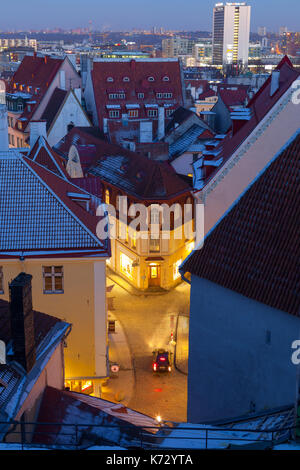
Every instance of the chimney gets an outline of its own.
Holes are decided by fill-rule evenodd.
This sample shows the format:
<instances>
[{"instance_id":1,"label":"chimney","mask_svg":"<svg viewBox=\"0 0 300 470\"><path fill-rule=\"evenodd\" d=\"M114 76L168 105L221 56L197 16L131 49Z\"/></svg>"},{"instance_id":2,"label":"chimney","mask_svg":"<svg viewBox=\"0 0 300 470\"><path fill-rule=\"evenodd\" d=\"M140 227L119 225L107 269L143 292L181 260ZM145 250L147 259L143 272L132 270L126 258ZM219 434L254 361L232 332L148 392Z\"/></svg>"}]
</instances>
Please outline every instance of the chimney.
<instances>
[{"instance_id":1,"label":"chimney","mask_svg":"<svg viewBox=\"0 0 300 470\"><path fill-rule=\"evenodd\" d=\"M160 140L164 137L165 133L165 108L163 107L159 107L158 112L158 128L157 139Z\"/></svg>"},{"instance_id":2,"label":"chimney","mask_svg":"<svg viewBox=\"0 0 300 470\"><path fill-rule=\"evenodd\" d=\"M280 70L274 70L272 74L271 81L271 85L270 94L271 98L276 92L279 88L280 84Z\"/></svg>"},{"instance_id":3,"label":"chimney","mask_svg":"<svg viewBox=\"0 0 300 470\"><path fill-rule=\"evenodd\" d=\"M60 88L63 90L67 89L66 88L66 79L65 72L66 71L62 70L60 72Z\"/></svg>"},{"instance_id":4,"label":"chimney","mask_svg":"<svg viewBox=\"0 0 300 470\"><path fill-rule=\"evenodd\" d=\"M21 273L9 284L10 306L11 330L14 360L23 366L28 374L34 365L36 358L34 331L34 318L32 306L32 291L31 284L32 276L25 273Z\"/></svg>"},{"instance_id":5,"label":"chimney","mask_svg":"<svg viewBox=\"0 0 300 470\"><path fill-rule=\"evenodd\" d=\"M149 143L153 141L153 131L152 133L153 126L151 121L140 121L139 138L139 142L142 143Z\"/></svg>"},{"instance_id":6,"label":"chimney","mask_svg":"<svg viewBox=\"0 0 300 470\"><path fill-rule=\"evenodd\" d=\"M31 121L30 124L30 148L32 149L36 142L41 136L47 139L46 122L46 120L42 120L38 121Z\"/></svg>"},{"instance_id":7,"label":"chimney","mask_svg":"<svg viewBox=\"0 0 300 470\"><path fill-rule=\"evenodd\" d=\"M237 108L231 113L232 127L232 135L234 135L242 128L244 124L250 120L252 116L252 110L249 108Z\"/></svg>"}]
</instances>

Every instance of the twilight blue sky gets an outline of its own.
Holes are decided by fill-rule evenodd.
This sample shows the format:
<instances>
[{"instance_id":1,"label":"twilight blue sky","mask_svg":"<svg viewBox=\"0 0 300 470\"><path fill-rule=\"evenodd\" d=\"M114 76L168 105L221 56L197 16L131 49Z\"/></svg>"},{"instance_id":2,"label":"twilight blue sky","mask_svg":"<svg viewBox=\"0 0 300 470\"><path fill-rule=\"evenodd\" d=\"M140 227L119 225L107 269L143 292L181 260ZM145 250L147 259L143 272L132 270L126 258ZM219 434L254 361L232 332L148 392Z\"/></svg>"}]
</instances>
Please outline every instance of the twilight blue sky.
<instances>
[{"instance_id":1,"label":"twilight blue sky","mask_svg":"<svg viewBox=\"0 0 300 470\"><path fill-rule=\"evenodd\" d=\"M88 26L88 21L93 19L93 28L98 29L105 28L115 30L137 28L148 28L154 25L174 29L197 30L212 30L212 10L215 0L85 0L26 0L1 0L0 30L17 29L37 29L56 26L64 28ZM278 31L279 26L287 26L291 30L300 30L300 0L248 0L248 4L252 5L251 31L256 32L259 25L267 26L268 30Z\"/></svg>"}]
</instances>

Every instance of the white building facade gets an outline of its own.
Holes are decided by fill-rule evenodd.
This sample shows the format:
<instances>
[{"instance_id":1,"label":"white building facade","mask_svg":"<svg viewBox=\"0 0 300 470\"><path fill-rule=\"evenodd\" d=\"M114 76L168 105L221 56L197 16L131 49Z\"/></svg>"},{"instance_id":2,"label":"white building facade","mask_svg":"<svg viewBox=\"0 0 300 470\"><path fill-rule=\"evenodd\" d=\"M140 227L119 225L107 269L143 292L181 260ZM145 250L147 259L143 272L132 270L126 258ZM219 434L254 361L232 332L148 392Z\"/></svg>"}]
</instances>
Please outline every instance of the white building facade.
<instances>
[{"instance_id":1,"label":"white building facade","mask_svg":"<svg viewBox=\"0 0 300 470\"><path fill-rule=\"evenodd\" d=\"M213 63L216 65L221 65L242 64L246 66L248 62L250 27L251 7L245 3L219 3L215 5L213 13Z\"/></svg>"}]
</instances>

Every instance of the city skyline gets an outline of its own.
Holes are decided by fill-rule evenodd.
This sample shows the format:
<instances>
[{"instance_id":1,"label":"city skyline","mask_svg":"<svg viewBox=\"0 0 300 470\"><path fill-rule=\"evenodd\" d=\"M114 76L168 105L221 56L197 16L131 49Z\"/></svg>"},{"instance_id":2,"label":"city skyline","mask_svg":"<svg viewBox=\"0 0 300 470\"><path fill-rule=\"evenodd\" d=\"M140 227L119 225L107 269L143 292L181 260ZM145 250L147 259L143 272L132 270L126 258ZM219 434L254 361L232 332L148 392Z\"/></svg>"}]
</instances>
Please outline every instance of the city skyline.
<instances>
[{"instance_id":1,"label":"city skyline","mask_svg":"<svg viewBox=\"0 0 300 470\"><path fill-rule=\"evenodd\" d=\"M40 0L28 0L29 9L24 10L21 0L14 0L14 16L10 14L11 6L6 2L2 7L2 14L0 20L0 30L4 31L11 30L24 30L53 28L57 27L65 29L76 28L86 28L90 26L89 22L92 20L92 29L98 30L126 31L134 28L141 29L149 29L154 26L177 30L195 30L212 31L212 12L216 1L210 0L203 2L196 0L189 0L186 8L182 9L182 3L178 0L165 0L163 4L155 0L145 6L136 0L129 0L125 3L120 0L115 0L114 9L95 0L86 0L83 9L81 0L73 0L71 9L68 0L60 0L44 1L42 9ZM258 26L266 26L268 31L278 32L280 26L287 26L289 30L299 30L297 20L300 14L300 5L298 0L286 0L284 9L280 9L281 3L277 0L264 0L263 4L257 0L252 0L247 2L252 8L251 32L257 32Z\"/></svg>"}]
</instances>

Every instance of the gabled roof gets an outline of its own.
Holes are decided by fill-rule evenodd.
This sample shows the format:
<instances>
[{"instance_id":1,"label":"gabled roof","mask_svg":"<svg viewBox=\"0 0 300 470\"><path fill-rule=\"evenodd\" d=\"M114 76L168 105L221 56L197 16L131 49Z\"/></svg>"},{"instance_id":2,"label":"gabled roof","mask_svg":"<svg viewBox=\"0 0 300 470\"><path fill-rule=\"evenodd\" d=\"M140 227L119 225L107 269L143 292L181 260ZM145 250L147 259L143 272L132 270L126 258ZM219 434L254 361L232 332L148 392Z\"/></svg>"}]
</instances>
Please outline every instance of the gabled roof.
<instances>
[{"instance_id":1,"label":"gabled roof","mask_svg":"<svg viewBox=\"0 0 300 470\"><path fill-rule=\"evenodd\" d=\"M158 429L155 419L126 407L124 405L114 403L98 398L74 392L61 391L52 387L46 387L42 400L39 412L38 422L33 439L33 443L76 445L75 436L74 432L66 432L65 424L89 425L89 431L90 439L101 439L105 442L114 443L124 446L131 445L137 445L140 441L140 430L142 430L145 439L150 438L151 434L157 433ZM80 427L78 437L79 441L81 433L84 429ZM48 425L44 425L41 423L47 423Z\"/></svg>"},{"instance_id":2,"label":"gabled roof","mask_svg":"<svg viewBox=\"0 0 300 470\"><path fill-rule=\"evenodd\" d=\"M247 106L247 108L251 110L251 119L244 123L240 130L233 135L231 130L217 148L217 149L221 151L220 155L223 159L223 164L226 162L252 132L279 100L287 91L300 74L293 66L288 57L284 57L277 67L276 70L280 71L279 86L278 90L271 96L271 91L272 75L267 79L260 89L254 96ZM206 183L219 171L220 167L212 173Z\"/></svg>"},{"instance_id":3,"label":"gabled roof","mask_svg":"<svg viewBox=\"0 0 300 470\"><path fill-rule=\"evenodd\" d=\"M187 258L182 267L182 272L189 272L194 275L205 278L228 289L235 291L245 296L280 310L296 315L300 315L300 283L299 270L300 248L299 237L300 215L300 196L299 185L300 163L300 132L288 146L264 171L241 198L237 201L231 209L209 233L205 239L203 248L195 251Z\"/></svg>"},{"instance_id":4,"label":"gabled roof","mask_svg":"<svg viewBox=\"0 0 300 470\"><path fill-rule=\"evenodd\" d=\"M172 92L173 96L167 101L177 107L183 104L183 93L180 66L178 59L150 59L99 59L93 62L93 68L91 75L98 118L99 125L102 125L104 115L106 115L106 105L109 104L124 106L126 104L141 104L141 106L152 103L157 103L156 92ZM109 101L109 93L124 92L127 99ZM138 95L140 92L144 93L144 97L139 99ZM142 108L141 112L144 118L146 114ZM149 81L149 77L154 80ZM163 80L166 76L168 80Z\"/></svg>"},{"instance_id":5,"label":"gabled roof","mask_svg":"<svg viewBox=\"0 0 300 470\"><path fill-rule=\"evenodd\" d=\"M37 140L27 156L32 160L36 162L65 179L68 180L69 178L68 174L65 168L65 159L56 153L50 146L47 141L44 137L40 136Z\"/></svg>"},{"instance_id":6,"label":"gabled roof","mask_svg":"<svg viewBox=\"0 0 300 470\"><path fill-rule=\"evenodd\" d=\"M52 124L52 123L56 116L68 93L68 91L57 88L56 87L42 115L41 119L46 121L47 122L46 127L47 131L48 131Z\"/></svg>"},{"instance_id":7,"label":"gabled roof","mask_svg":"<svg viewBox=\"0 0 300 470\"><path fill-rule=\"evenodd\" d=\"M96 227L99 220L95 215L95 207L101 202L95 198L91 198L85 190L81 189L38 164L14 151L9 152L0 154L0 186L1 196L0 219L1 228L0 249L0 257L39 256L67 256L71 254L78 256L92 255L99 256L107 256L109 251L109 240L99 240L96 234ZM88 195L91 199L90 210L86 210L78 204L78 198L86 199Z\"/></svg>"},{"instance_id":8,"label":"gabled roof","mask_svg":"<svg viewBox=\"0 0 300 470\"><path fill-rule=\"evenodd\" d=\"M42 99L58 72L65 59L61 58L55 58L48 56L40 57L35 54L33 55L26 55L12 78L9 87L9 92L14 93L18 89L20 85L25 85L25 87L31 87L30 93L31 95L31 103L30 112L27 107L26 107L20 118L24 129L26 128L30 120L38 107Z\"/></svg>"}]
</instances>

